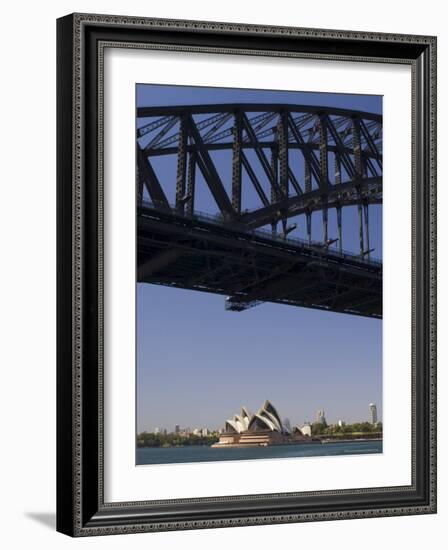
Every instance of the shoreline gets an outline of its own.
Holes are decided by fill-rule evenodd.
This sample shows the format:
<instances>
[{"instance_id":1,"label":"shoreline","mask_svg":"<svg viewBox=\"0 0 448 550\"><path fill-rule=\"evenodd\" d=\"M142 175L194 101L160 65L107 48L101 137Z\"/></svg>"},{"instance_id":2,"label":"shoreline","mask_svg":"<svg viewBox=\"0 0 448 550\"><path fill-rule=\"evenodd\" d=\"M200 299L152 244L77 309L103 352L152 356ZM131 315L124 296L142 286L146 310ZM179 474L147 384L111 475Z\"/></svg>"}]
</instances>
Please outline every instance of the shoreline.
<instances>
[{"instance_id":1,"label":"shoreline","mask_svg":"<svg viewBox=\"0 0 448 550\"><path fill-rule=\"evenodd\" d=\"M142 446L136 448L138 449L158 449L181 448L194 448L201 447L217 449L218 448L256 448L279 447L284 447L294 445L324 444L343 443L351 443L375 441L382 441L382 438L354 438L350 439L317 439L309 441L300 441L284 443L270 444L262 444L258 445L252 444L224 444L220 445L215 443L198 445L180 445L158 446Z\"/></svg>"},{"instance_id":2,"label":"shoreline","mask_svg":"<svg viewBox=\"0 0 448 550\"><path fill-rule=\"evenodd\" d=\"M321 441L316 439L312 440L301 440L271 443L222 443L224 444L216 443L211 445L211 448L258 448L277 447L281 446L302 445L308 445L314 443L321 444Z\"/></svg>"},{"instance_id":3,"label":"shoreline","mask_svg":"<svg viewBox=\"0 0 448 550\"><path fill-rule=\"evenodd\" d=\"M349 439L322 439L321 442L322 444L341 443L359 442L372 441L381 441L384 439L382 438L353 438Z\"/></svg>"}]
</instances>

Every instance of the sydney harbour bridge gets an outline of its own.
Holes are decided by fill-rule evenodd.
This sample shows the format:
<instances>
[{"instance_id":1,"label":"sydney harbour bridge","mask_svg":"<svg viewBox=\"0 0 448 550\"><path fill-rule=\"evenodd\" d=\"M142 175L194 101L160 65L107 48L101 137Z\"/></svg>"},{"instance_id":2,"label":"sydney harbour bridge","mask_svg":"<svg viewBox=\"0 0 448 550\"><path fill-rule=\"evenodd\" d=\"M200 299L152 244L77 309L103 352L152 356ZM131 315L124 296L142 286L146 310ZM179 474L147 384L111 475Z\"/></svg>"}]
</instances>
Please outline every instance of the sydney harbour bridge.
<instances>
[{"instance_id":1,"label":"sydney harbour bridge","mask_svg":"<svg viewBox=\"0 0 448 550\"><path fill-rule=\"evenodd\" d=\"M241 312L265 301L376 318L382 318L382 262L374 258L370 241L369 206L382 204L382 115L336 108L283 104L243 104L137 107L137 281L225 295L225 309ZM343 242L345 213L349 207L356 211L356 225L351 220L349 229L356 234L357 250L345 251ZM334 234L329 223L329 211L336 219ZM300 227L302 238L295 237Z\"/></svg>"}]
</instances>

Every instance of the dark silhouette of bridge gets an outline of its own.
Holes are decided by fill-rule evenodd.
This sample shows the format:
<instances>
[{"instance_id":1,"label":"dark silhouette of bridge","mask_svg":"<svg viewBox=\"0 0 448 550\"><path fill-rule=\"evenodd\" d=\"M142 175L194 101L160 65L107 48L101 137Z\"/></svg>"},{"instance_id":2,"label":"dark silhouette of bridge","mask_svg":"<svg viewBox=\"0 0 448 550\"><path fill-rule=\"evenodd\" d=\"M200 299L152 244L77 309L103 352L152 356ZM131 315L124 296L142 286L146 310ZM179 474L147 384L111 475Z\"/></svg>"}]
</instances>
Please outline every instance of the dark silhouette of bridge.
<instances>
[{"instance_id":1,"label":"dark silhouette of bridge","mask_svg":"<svg viewBox=\"0 0 448 550\"><path fill-rule=\"evenodd\" d=\"M369 205L382 204L382 117L376 114L333 108L282 104L219 104L193 106L137 107L137 277L138 281L215 293L224 295L227 310L241 311L263 302L273 302L379 318L382 314L382 262L372 258L369 229ZM343 247L343 210L349 206L357 206L359 227L359 253L345 251ZM312 226L317 211L322 229L322 238L318 241L312 239ZM337 235L329 235L328 213L331 208L336 211ZM293 233L301 219L306 227L306 239L293 238ZM201 212L200 203L207 194L207 212Z\"/></svg>"}]
</instances>

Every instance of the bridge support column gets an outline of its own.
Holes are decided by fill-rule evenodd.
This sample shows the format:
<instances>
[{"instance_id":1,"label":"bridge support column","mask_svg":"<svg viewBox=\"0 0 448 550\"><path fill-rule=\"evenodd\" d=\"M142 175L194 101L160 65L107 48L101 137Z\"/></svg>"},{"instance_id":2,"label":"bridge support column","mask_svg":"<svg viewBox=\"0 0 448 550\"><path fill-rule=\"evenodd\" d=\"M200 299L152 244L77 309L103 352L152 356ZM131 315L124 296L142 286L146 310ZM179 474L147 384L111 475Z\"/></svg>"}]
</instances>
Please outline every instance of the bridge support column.
<instances>
[{"instance_id":1,"label":"bridge support column","mask_svg":"<svg viewBox=\"0 0 448 550\"><path fill-rule=\"evenodd\" d=\"M335 184L336 186L341 184L341 159L339 153L336 152L334 156L334 168ZM338 240L339 250L341 254L343 249L342 234L342 211L341 206L337 206L336 209L337 216L338 234Z\"/></svg>"},{"instance_id":2,"label":"bridge support column","mask_svg":"<svg viewBox=\"0 0 448 550\"><path fill-rule=\"evenodd\" d=\"M177 158L178 162L177 167L176 194L176 212L183 214L185 205L186 197L185 193L186 175L187 153L187 135L186 120L183 115L180 119L179 137L178 148L178 154Z\"/></svg>"},{"instance_id":3,"label":"bridge support column","mask_svg":"<svg viewBox=\"0 0 448 550\"><path fill-rule=\"evenodd\" d=\"M192 216L194 213L195 189L195 183L196 161L196 152L190 152L188 160L188 169L187 190L187 194L189 198L187 205L186 212L188 216Z\"/></svg>"},{"instance_id":4,"label":"bridge support column","mask_svg":"<svg viewBox=\"0 0 448 550\"><path fill-rule=\"evenodd\" d=\"M319 128L320 144L319 148L320 154L320 185L323 192L323 201L327 201L327 194L329 185L328 176L328 147L326 115L321 115L319 119ZM323 240L325 246L328 242L328 209L325 204L322 211L323 225Z\"/></svg>"},{"instance_id":5,"label":"bridge support column","mask_svg":"<svg viewBox=\"0 0 448 550\"><path fill-rule=\"evenodd\" d=\"M241 207L242 163L242 149L241 145L242 139L242 130L241 113L237 111L234 118L234 131L233 148L232 171L232 205L237 214L241 214Z\"/></svg>"},{"instance_id":6,"label":"bridge support column","mask_svg":"<svg viewBox=\"0 0 448 550\"><path fill-rule=\"evenodd\" d=\"M360 256L363 257L365 249L364 248L364 241L363 220L363 208L361 203L359 203L358 206L358 213L359 229L360 249Z\"/></svg>"},{"instance_id":7,"label":"bridge support column","mask_svg":"<svg viewBox=\"0 0 448 550\"><path fill-rule=\"evenodd\" d=\"M308 242L311 246L312 238L312 213L311 211L307 211L306 216L307 232Z\"/></svg>"},{"instance_id":8,"label":"bridge support column","mask_svg":"<svg viewBox=\"0 0 448 550\"><path fill-rule=\"evenodd\" d=\"M364 218L365 222L366 240L366 254L369 260L370 260L370 255L371 251L370 246L369 223L369 205L366 203L364 203Z\"/></svg>"},{"instance_id":9,"label":"bridge support column","mask_svg":"<svg viewBox=\"0 0 448 550\"><path fill-rule=\"evenodd\" d=\"M278 182L278 148L274 145L271 149L271 167L275 182ZM278 199L276 190L274 186L271 186L271 204L275 204ZM277 223L275 220L271 225L273 234L277 234Z\"/></svg>"},{"instance_id":10,"label":"bridge support column","mask_svg":"<svg viewBox=\"0 0 448 550\"><path fill-rule=\"evenodd\" d=\"M328 241L329 241L328 236L328 210L329 209L325 208L322 210L323 228L323 239L324 245L327 245Z\"/></svg>"},{"instance_id":11,"label":"bridge support column","mask_svg":"<svg viewBox=\"0 0 448 550\"><path fill-rule=\"evenodd\" d=\"M341 254L343 250L342 239L342 210L340 206L339 205L336 209L337 216L338 234L339 250Z\"/></svg>"},{"instance_id":12,"label":"bridge support column","mask_svg":"<svg viewBox=\"0 0 448 550\"><path fill-rule=\"evenodd\" d=\"M137 175L136 179L137 195L137 206L141 206L143 199L143 191L144 187L143 180L139 172L139 169L137 165Z\"/></svg>"},{"instance_id":13,"label":"bridge support column","mask_svg":"<svg viewBox=\"0 0 448 550\"><path fill-rule=\"evenodd\" d=\"M287 113L281 110L279 117L278 128L277 126L278 136L279 150L278 154L279 158L279 171L280 187L282 194L282 199L287 199L289 195L288 160L288 128ZM287 216L285 215L282 219L283 232L286 237L287 231Z\"/></svg>"},{"instance_id":14,"label":"bridge support column","mask_svg":"<svg viewBox=\"0 0 448 550\"><path fill-rule=\"evenodd\" d=\"M304 171L305 189L305 193L310 193L312 189L311 174L310 164L305 158L304 161Z\"/></svg>"},{"instance_id":15,"label":"bridge support column","mask_svg":"<svg viewBox=\"0 0 448 550\"><path fill-rule=\"evenodd\" d=\"M311 175L311 171L309 162L304 157L304 175L305 189L305 193L310 193L312 189ZM311 244L312 238L312 211L308 209L306 213L307 235L308 239L308 243Z\"/></svg>"},{"instance_id":16,"label":"bridge support column","mask_svg":"<svg viewBox=\"0 0 448 550\"><path fill-rule=\"evenodd\" d=\"M360 124L358 118L352 118L352 137L353 151L355 163L355 170L357 178L361 178L363 173L362 164L361 140L360 133Z\"/></svg>"},{"instance_id":17,"label":"bridge support column","mask_svg":"<svg viewBox=\"0 0 448 550\"><path fill-rule=\"evenodd\" d=\"M361 144L360 127L360 123L359 119L355 117L352 121L353 150L354 154L356 177L358 181L361 180L363 174L362 157ZM358 199L358 213L359 229L360 251L360 256L364 258L364 251L365 253L364 244L363 219L362 194L361 190L358 185L357 189Z\"/></svg>"}]
</instances>

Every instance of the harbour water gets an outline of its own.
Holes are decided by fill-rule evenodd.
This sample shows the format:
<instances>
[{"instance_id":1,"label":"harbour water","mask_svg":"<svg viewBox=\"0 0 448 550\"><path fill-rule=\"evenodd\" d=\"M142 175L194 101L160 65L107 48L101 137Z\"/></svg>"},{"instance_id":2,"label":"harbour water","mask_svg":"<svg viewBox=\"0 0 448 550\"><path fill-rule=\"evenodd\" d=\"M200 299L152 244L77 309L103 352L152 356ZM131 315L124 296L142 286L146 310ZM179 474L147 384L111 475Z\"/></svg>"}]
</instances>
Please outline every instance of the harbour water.
<instances>
[{"instance_id":1,"label":"harbour water","mask_svg":"<svg viewBox=\"0 0 448 550\"><path fill-rule=\"evenodd\" d=\"M360 455L382 453L382 441L375 440L355 441L320 444L316 443L262 447L232 448L212 448L208 446L193 446L160 448L150 447L137 448L136 465L159 464L202 462L284 458L353 455Z\"/></svg>"}]
</instances>

